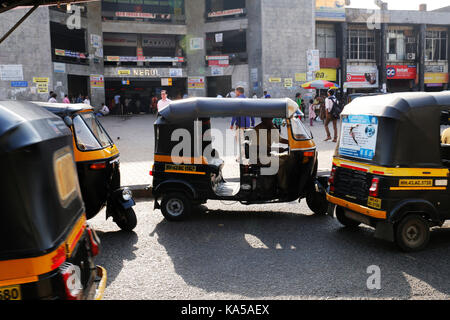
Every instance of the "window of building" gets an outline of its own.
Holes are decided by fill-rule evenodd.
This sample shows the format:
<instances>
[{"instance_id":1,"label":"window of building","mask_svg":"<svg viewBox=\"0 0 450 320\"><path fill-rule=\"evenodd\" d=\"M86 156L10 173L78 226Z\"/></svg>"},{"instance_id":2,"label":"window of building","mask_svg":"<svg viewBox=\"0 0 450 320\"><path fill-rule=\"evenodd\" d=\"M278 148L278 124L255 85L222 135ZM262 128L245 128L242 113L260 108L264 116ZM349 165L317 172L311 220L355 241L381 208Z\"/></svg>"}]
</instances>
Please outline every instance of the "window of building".
<instances>
[{"instance_id":1,"label":"window of building","mask_svg":"<svg viewBox=\"0 0 450 320\"><path fill-rule=\"evenodd\" d=\"M388 54L388 60L392 61L399 60L415 60L417 51L417 43L416 38L412 29L403 30L389 29L387 37L387 43L386 50Z\"/></svg>"},{"instance_id":2,"label":"window of building","mask_svg":"<svg viewBox=\"0 0 450 320\"><path fill-rule=\"evenodd\" d=\"M336 32L333 26L322 26L318 25L316 28L316 40L317 48L320 52L320 58L336 58Z\"/></svg>"},{"instance_id":3,"label":"window of building","mask_svg":"<svg viewBox=\"0 0 450 320\"><path fill-rule=\"evenodd\" d=\"M447 52L448 48L447 39L447 31L426 31L425 56L426 61L434 61L447 60Z\"/></svg>"},{"instance_id":4,"label":"window of building","mask_svg":"<svg viewBox=\"0 0 450 320\"><path fill-rule=\"evenodd\" d=\"M375 60L375 32L372 30L349 30L348 43L348 59L361 60Z\"/></svg>"},{"instance_id":5,"label":"window of building","mask_svg":"<svg viewBox=\"0 0 450 320\"><path fill-rule=\"evenodd\" d=\"M52 49L52 60L55 62L61 62L79 64L87 64L89 63L86 45L86 29L83 28L79 29L68 29L66 25L54 22L50 22L51 43Z\"/></svg>"},{"instance_id":6,"label":"window of building","mask_svg":"<svg viewBox=\"0 0 450 320\"><path fill-rule=\"evenodd\" d=\"M247 51L246 36L246 30L234 30L217 33L206 33L206 52L208 56L227 55L229 56L229 64L240 64L247 63L248 59Z\"/></svg>"}]
</instances>

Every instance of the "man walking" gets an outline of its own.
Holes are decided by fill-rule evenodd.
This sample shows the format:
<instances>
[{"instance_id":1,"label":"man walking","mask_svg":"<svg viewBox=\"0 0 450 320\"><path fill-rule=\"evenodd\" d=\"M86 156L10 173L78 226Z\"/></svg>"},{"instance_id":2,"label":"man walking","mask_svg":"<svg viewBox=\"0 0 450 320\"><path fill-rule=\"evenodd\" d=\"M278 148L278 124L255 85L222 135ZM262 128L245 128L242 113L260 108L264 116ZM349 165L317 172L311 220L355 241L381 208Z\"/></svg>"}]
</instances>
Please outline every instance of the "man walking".
<instances>
[{"instance_id":1,"label":"man walking","mask_svg":"<svg viewBox=\"0 0 450 320\"><path fill-rule=\"evenodd\" d=\"M255 121L254 117L242 116L240 117L233 117L232 120L230 129L233 129L235 125L237 129L245 129L250 128L255 126ZM246 98L244 88L239 86L240 87L237 87L235 91L237 99L238 98Z\"/></svg>"},{"instance_id":2,"label":"man walking","mask_svg":"<svg viewBox=\"0 0 450 320\"><path fill-rule=\"evenodd\" d=\"M327 134L327 138L323 141L327 141L331 140L331 134L329 129L328 126L330 122L333 122L334 137L333 142L337 142L337 120L332 113L333 106L336 101L337 104L337 100L334 94L334 90L330 89L329 91L328 89L328 96L325 101L325 106L326 116L324 125Z\"/></svg>"},{"instance_id":3,"label":"man walking","mask_svg":"<svg viewBox=\"0 0 450 320\"><path fill-rule=\"evenodd\" d=\"M162 90L161 93L161 100L158 101L157 108L158 112L165 107L170 104L171 100L169 99L168 99L166 90Z\"/></svg>"}]
</instances>

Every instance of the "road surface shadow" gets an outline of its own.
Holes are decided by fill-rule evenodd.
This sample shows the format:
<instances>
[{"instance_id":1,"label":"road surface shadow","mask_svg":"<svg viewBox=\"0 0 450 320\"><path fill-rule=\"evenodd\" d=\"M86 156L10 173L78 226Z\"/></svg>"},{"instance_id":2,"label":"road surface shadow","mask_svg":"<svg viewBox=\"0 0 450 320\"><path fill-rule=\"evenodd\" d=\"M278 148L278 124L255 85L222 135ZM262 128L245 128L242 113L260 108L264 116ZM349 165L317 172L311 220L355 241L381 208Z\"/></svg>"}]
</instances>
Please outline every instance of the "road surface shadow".
<instances>
[{"instance_id":1,"label":"road surface shadow","mask_svg":"<svg viewBox=\"0 0 450 320\"><path fill-rule=\"evenodd\" d=\"M96 264L106 267L107 271L107 285L114 281L123 268L124 264L123 262L133 260L137 257L134 252L138 249L135 245L138 240L138 235L134 232L117 231L105 232L96 230L101 242L101 251L99 255L96 259Z\"/></svg>"},{"instance_id":2,"label":"road surface shadow","mask_svg":"<svg viewBox=\"0 0 450 320\"><path fill-rule=\"evenodd\" d=\"M441 293L450 294L450 284L447 271L450 260L450 229L442 229L432 232L430 244L425 251L412 254L401 253L394 244L375 239L373 229L364 226L354 230L345 229L334 219L324 216L314 216L283 212L249 212L222 210L210 210L203 207L187 221L175 223L162 220L151 233L166 250L173 262L176 271L188 285L194 286L210 292L221 292L241 295L250 299L259 298L268 298L272 299L295 296L318 298L392 298L409 299L419 292L413 291L408 280L412 277L419 279ZM366 283L372 274L367 272L368 266L377 265L381 271L381 290L369 290Z\"/></svg>"}]
</instances>

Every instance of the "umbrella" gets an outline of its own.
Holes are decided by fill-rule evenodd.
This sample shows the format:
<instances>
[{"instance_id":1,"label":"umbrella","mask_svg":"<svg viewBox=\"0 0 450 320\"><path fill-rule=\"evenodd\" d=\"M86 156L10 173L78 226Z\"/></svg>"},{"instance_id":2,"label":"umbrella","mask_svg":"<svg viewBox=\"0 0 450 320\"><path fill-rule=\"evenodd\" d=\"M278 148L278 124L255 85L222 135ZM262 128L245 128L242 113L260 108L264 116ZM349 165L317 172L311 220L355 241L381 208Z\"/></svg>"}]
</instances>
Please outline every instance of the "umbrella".
<instances>
[{"instance_id":1,"label":"umbrella","mask_svg":"<svg viewBox=\"0 0 450 320\"><path fill-rule=\"evenodd\" d=\"M339 87L339 85L335 83L328 81L320 80L316 80L314 81L308 82L302 85L302 88L307 89L338 89Z\"/></svg>"}]
</instances>

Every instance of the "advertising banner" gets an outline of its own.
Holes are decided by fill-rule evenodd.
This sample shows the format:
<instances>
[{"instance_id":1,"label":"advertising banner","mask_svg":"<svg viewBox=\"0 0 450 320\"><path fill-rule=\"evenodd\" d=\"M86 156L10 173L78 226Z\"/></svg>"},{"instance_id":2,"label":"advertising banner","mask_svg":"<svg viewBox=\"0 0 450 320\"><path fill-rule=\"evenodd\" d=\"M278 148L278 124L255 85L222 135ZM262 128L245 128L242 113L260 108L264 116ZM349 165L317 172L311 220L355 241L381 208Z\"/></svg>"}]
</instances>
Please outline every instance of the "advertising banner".
<instances>
[{"instance_id":1,"label":"advertising banner","mask_svg":"<svg viewBox=\"0 0 450 320\"><path fill-rule=\"evenodd\" d=\"M205 82L204 77L188 77L188 89L204 89L205 87Z\"/></svg>"},{"instance_id":2,"label":"advertising banner","mask_svg":"<svg viewBox=\"0 0 450 320\"><path fill-rule=\"evenodd\" d=\"M449 74L447 73L425 73L425 84L441 84L448 83L449 81Z\"/></svg>"},{"instance_id":3,"label":"advertising banner","mask_svg":"<svg viewBox=\"0 0 450 320\"><path fill-rule=\"evenodd\" d=\"M240 8L236 9L233 9L221 11L209 12L208 14L208 18L216 17L220 17L234 15L242 14L244 13L244 9Z\"/></svg>"},{"instance_id":4,"label":"advertising banner","mask_svg":"<svg viewBox=\"0 0 450 320\"><path fill-rule=\"evenodd\" d=\"M351 115L342 117L341 138L339 148L339 153L340 155L369 160L373 160L375 155L378 131L378 118L373 116L365 115Z\"/></svg>"},{"instance_id":5,"label":"advertising banner","mask_svg":"<svg viewBox=\"0 0 450 320\"><path fill-rule=\"evenodd\" d=\"M324 21L345 21L346 17L345 6L345 0L316 0L316 19Z\"/></svg>"},{"instance_id":6,"label":"advertising banner","mask_svg":"<svg viewBox=\"0 0 450 320\"><path fill-rule=\"evenodd\" d=\"M103 89L104 87L104 79L103 75L91 75L90 78L90 82L91 88L99 88Z\"/></svg>"},{"instance_id":7,"label":"advertising banner","mask_svg":"<svg viewBox=\"0 0 450 320\"><path fill-rule=\"evenodd\" d=\"M378 88L378 71L377 66L355 66L349 65L347 68L347 81L345 85L348 88Z\"/></svg>"},{"instance_id":8,"label":"advertising banner","mask_svg":"<svg viewBox=\"0 0 450 320\"><path fill-rule=\"evenodd\" d=\"M337 81L337 73L336 69L326 68L322 68L317 72L315 74L315 80L321 80L335 82Z\"/></svg>"},{"instance_id":9,"label":"advertising banner","mask_svg":"<svg viewBox=\"0 0 450 320\"><path fill-rule=\"evenodd\" d=\"M417 73L417 67L415 66L401 65L387 65L387 69L386 76L387 74L387 79L410 79L408 80L416 79Z\"/></svg>"}]
</instances>

